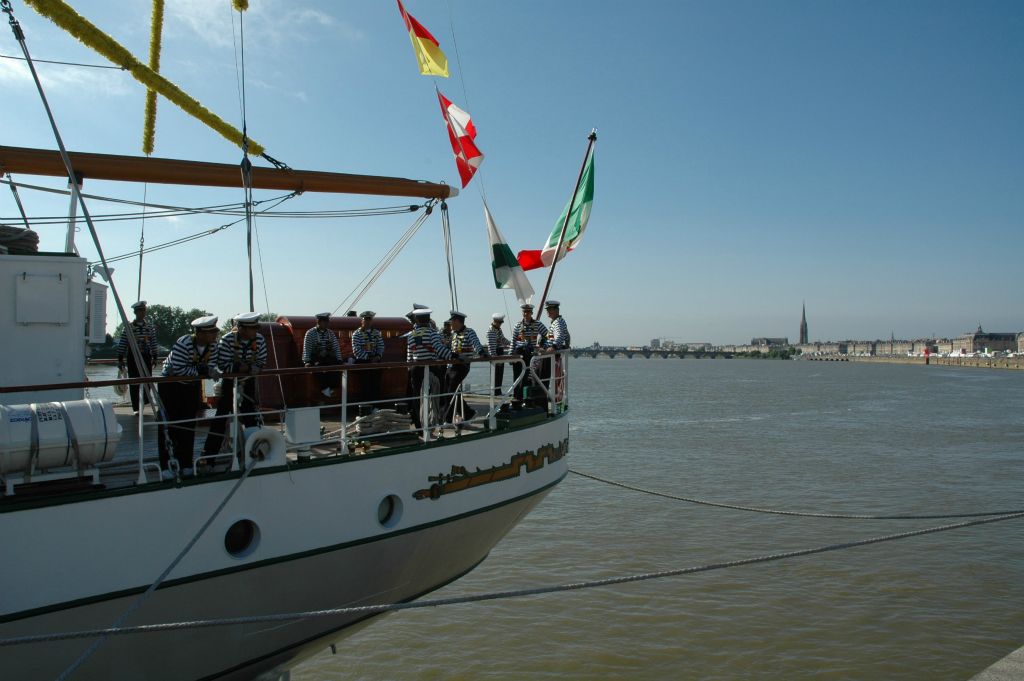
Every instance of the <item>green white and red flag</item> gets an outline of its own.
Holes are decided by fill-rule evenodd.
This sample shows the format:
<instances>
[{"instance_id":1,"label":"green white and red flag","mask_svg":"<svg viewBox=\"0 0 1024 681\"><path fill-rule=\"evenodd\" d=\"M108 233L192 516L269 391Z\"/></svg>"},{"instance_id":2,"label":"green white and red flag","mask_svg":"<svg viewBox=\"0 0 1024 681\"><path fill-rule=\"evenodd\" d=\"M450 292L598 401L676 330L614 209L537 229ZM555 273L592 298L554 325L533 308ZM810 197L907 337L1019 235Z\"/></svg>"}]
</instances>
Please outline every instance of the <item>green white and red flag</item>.
<instances>
[{"instance_id":1,"label":"green white and red flag","mask_svg":"<svg viewBox=\"0 0 1024 681\"><path fill-rule=\"evenodd\" d=\"M579 185L573 198L567 203L542 250L524 250L519 252L517 258L522 269L526 271L543 267L549 267L556 261L555 254L566 217L569 216L569 221L557 260L561 260L570 251L574 250L580 243L590 216L594 193L594 154L592 150L581 177Z\"/></svg>"},{"instance_id":2,"label":"green white and red flag","mask_svg":"<svg viewBox=\"0 0 1024 681\"><path fill-rule=\"evenodd\" d=\"M486 202L483 202L491 252L492 266L496 288L514 289L518 300L522 303L530 302L534 294L532 286L494 221Z\"/></svg>"}]
</instances>

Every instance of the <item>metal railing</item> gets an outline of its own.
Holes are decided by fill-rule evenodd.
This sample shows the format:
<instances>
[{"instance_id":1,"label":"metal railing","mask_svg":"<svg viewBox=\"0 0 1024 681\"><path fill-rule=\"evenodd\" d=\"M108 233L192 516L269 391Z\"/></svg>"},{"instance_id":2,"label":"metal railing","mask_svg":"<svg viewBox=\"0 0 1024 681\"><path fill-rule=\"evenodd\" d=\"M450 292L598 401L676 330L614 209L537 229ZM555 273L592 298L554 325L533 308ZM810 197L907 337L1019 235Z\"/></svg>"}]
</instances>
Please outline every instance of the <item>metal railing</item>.
<instances>
[{"instance_id":1,"label":"metal railing","mask_svg":"<svg viewBox=\"0 0 1024 681\"><path fill-rule=\"evenodd\" d=\"M568 408L569 349L525 358L518 355L463 359L459 362L472 366L487 364L486 385L467 382L484 377L470 370L456 386L445 386L437 379L438 367L447 368L458 363L446 360L267 369L255 374L222 373L220 380L232 382L232 406L228 414L170 419L150 405L156 419L145 420L145 401L137 412L138 466L137 484L148 484L154 469L161 470L145 453L145 426L180 427L190 425L197 431L200 423L229 419L224 438L230 445L214 454L198 454L193 457L193 469L197 475L202 464L216 464L206 470L217 470L230 457L229 471L238 471L241 466L245 420L282 419L293 409L317 408L321 438L305 441L287 441L287 450L305 452L320 448L319 456L360 454L368 450L362 443L416 433L421 442L428 443L449 434L456 438L472 428L496 429L499 414L524 407L543 408L549 416L559 414ZM281 388L281 408L261 408L258 392L253 397L257 410L242 412L239 407L246 381L255 390L260 377L275 376L282 379L337 373L340 385L336 401L317 404L286 404L286 391ZM422 373L418 395L407 390L402 395L383 398L351 400L349 376L353 372L381 371L400 369ZM205 377L147 376L78 382L0 387L0 393L37 392L75 388L89 388L206 381ZM508 387L495 388L496 367L500 365L521 367ZM177 456L171 450L169 468L178 478ZM381 429L373 425L375 420L391 421L398 427ZM324 421L335 421L338 427L328 432L324 429ZM338 413L337 419L325 419L325 411ZM107 462L103 467L123 466L123 462ZM523 400L514 399L521 385ZM411 414L418 402L418 414ZM385 412L386 419L374 417Z\"/></svg>"}]
</instances>

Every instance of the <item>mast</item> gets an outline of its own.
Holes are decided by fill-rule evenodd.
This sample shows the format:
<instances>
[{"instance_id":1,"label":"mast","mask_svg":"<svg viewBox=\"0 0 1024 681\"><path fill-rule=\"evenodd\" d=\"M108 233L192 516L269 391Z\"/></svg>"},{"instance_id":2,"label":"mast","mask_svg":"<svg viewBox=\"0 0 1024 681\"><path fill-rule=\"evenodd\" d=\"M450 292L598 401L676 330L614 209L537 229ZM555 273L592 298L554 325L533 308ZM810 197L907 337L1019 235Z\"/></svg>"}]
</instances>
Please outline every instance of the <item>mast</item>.
<instances>
[{"instance_id":1,"label":"mast","mask_svg":"<svg viewBox=\"0 0 1024 681\"><path fill-rule=\"evenodd\" d=\"M187 160L76 152L67 152L79 178L151 183L238 188L239 184L239 165L213 163ZM443 199L458 195L458 189L449 185L402 178L316 171L259 167L252 167L252 188L296 191L415 197ZM58 151L4 146L0 146L0 166L7 172L44 176L67 177L68 172Z\"/></svg>"}]
</instances>

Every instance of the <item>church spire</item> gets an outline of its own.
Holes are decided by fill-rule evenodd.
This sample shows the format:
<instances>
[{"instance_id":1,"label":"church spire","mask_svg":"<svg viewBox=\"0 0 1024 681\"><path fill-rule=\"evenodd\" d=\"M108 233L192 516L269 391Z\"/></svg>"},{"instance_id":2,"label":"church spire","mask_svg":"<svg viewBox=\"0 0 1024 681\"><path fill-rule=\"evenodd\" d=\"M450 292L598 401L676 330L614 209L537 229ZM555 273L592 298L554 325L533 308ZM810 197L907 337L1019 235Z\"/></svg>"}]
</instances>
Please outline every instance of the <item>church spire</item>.
<instances>
[{"instance_id":1,"label":"church spire","mask_svg":"<svg viewBox=\"0 0 1024 681\"><path fill-rule=\"evenodd\" d=\"M804 301L802 305L802 315L799 334L800 344L806 344L809 342L808 337L808 330L806 318L806 306Z\"/></svg>"}]
</instances>

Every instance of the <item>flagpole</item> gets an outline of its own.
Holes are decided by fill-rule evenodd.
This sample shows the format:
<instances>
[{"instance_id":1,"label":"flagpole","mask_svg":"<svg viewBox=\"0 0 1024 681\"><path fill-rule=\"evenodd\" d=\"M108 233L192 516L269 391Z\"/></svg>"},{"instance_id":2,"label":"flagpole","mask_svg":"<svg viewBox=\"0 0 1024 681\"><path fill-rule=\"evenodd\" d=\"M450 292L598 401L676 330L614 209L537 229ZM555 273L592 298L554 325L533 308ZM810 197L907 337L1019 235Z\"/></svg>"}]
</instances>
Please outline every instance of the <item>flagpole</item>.
<instances>
[{"instance_id":1,"label":"flagpole","mask_svg":"<svg viewBox=\"0 0 1024 681\"><path fill-rule=\"evenodd\" d=\"M592 129L592 131L588 137L589 143L578 176L574 191L571 197L565 220L564 220L557 245L549 272L541 298L537 308L538 310L543 309L543 306L546 301L552 279L567 229L570 220L573 212L573 204L577 195L587 163L597 138L596 129Z\"/></svg>"}]
</instances>

